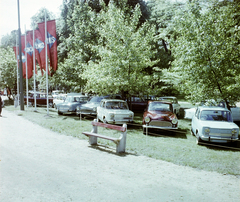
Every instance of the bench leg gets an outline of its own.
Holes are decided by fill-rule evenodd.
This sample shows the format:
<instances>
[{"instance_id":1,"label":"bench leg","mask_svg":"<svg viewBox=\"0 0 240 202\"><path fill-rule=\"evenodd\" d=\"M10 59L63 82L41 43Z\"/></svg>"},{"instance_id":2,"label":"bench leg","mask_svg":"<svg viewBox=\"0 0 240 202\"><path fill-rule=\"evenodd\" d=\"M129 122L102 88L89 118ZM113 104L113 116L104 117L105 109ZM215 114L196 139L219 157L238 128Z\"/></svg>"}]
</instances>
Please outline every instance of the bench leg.
<instances>
[{"instance_id":1,"label":"bench leg","mask_svg":"<svg viewBox=\"0 0 240 202\"><path fill-rule=\"evenodd\" d=\"M96 145L97 143L97 137L93 136L89 136L89 141L90 145Z\"/></svg>"},{"instance_id":2,"label":"bench leg","mask_svg":"<svg viewBox=\"0 0 240 202\"><path fill-rule=\"evenodd\" d=\"M116 152L119 153L125 153L126 143L126 141L127 131L123 132L122 132L120 141L116 146Z\"/></svg>"}]
</instances>

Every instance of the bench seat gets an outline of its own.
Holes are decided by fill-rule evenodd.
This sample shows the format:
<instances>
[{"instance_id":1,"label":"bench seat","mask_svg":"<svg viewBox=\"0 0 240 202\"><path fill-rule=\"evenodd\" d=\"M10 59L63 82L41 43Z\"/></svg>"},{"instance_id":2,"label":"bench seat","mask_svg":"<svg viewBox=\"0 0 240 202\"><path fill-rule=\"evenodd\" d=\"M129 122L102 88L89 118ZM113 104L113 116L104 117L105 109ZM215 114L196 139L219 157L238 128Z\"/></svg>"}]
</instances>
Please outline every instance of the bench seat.
<instances>
[{"instance_id":1,"label":"bench seat","mask_svg":"<svg viewBox=\"0 0 240 202\"><path fill-rule=\"evenodd\" d=\"M120 143L120 139L119 138L115 138L107 136L102 135L100 134L89 132L83 132L84 135L89 136L99 137L100 138L110 140L117 144L118 144L119 141Z\"/></svg>"}]
</instances>

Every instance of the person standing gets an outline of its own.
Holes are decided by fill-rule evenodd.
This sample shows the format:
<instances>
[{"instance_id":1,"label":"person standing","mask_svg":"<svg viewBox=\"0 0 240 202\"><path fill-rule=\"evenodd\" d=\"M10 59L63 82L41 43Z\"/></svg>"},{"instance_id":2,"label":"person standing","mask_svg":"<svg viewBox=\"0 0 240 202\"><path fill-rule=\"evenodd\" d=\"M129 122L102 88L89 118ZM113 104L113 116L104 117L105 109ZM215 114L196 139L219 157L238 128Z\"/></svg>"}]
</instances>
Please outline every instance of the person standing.
<instances>
[{"instance_id":1,"label":"person standing","mask_svg":"<svg viewBox=\"0 0 240 202\"><path fill-rule=\"evenodd\" d=\"M0 96L0 117L3 117L1 115L2 109L3 101L1 97L1 94Z\"/></svg>"}]
</instances>

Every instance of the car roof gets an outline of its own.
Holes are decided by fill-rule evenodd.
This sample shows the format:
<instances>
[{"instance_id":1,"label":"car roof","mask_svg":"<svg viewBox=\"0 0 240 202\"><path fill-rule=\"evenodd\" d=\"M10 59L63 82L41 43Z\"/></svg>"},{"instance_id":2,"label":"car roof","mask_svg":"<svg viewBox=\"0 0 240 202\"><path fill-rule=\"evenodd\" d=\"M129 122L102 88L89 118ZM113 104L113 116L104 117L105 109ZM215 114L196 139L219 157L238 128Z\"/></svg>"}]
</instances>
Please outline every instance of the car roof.
<instances>
[{"instance_id":1,"label":"car roof","mask_svg":"<svg viewBox=\"0 0 240 202\"><path fill-rule=\"evenodd\" d=\"M172 103L168 101L156 100L157 101L153 100L149 100L148 103L161 103L168 104L172 104Z\"/></svg>"},{"instance_id":2,"label":"car roof","mask_svg":"<svg viewBox=\"0 0 240 202\"><path fill-rule=\"evenodd\" d=\"M175 99L176 99L176 97L172 96L165 96L161 97L158 98L165 98L170 99L168 98Z\"/></svg>"},{"instance_id":3,"label":"car roof","mask_svg":"<svg viewBox=\"0 0 240 202\"><path fill-rule=\"evenodd\" d=\"M122 102L126 102L124 100L118 99L102 99L102 103L104 101L110 102L115 101Z\"/></svg>"},{"instance_id":4,"label":"car roof","mask_svg":"<svg viewBox=\"0 0 240 202\"><path fill-rule=\"evenodd\" d=\"M210 106L199 106L198 109L202 110L200 111L205 110L217 110L220 111L218 110L225 111L230 111L227 109L222 107Z\"/></svg>"}]
</instances>

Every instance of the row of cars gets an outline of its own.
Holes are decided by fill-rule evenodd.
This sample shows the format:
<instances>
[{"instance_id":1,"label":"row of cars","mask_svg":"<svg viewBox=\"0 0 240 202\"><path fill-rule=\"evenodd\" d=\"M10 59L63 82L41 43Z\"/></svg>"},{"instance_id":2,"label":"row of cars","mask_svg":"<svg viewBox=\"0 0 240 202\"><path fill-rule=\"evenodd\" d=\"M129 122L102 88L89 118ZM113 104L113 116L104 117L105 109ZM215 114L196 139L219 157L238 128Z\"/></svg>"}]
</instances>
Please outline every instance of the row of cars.
<instances>
[{"instance_id":1,"label":"row of cars","mask_svg":"<svg viewBox=\"0 0 240 202\"><path fill-rule=\"evenodd\" d=\"M95 96L89 99L87 96L81 94L71 93L69 94L59 94L61 102L57 103L53 101L59 115L66 114L76 114L80 116L92 116L105 123L115 124L130 123L134 121L134 111L129 110L127 102L120 99L122 97L116 96ZM240 110L238 113L237 109L228 110L225 103L221 102L216 106L206 106L206 104L202 104L196 109L192 115L191 130L192 134L196 136L197 145L198 144L203 141L216 142L232 142L238 140L239 128L234 122L233 113L236 121L238 117L240 121ZM150 100L146 102L139 102L140 109L143 109L143 120L142 122L143 130L144 135L146 130L157 129L166 129L174 130L178 129L178 116L180 113L180 105L175 97L160 97L159 100ZM136 102L133 102L136 108Z\"/></svg>"}]
</instances>

